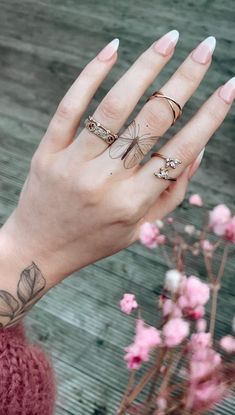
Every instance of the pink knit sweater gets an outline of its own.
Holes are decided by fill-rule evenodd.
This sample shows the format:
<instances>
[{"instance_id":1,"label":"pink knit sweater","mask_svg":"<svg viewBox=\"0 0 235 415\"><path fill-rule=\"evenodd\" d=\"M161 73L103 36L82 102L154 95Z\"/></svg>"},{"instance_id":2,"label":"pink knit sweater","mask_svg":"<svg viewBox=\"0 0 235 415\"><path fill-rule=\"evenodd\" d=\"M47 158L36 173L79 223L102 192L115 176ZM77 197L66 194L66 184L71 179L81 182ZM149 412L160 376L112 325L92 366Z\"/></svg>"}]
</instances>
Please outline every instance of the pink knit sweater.
<instances>
[{"instance_id":1,"label":"pink knit sweater","mask_svg":"<svg viewBox=\"0 0 235 415\"><path fill-rule=\"evenodd\" d=\"M54 411L55 393L55 383L51 364L41 349L37 346L28 344L22 322L14 327L6 329L0 328L0 415L52 415Z\"/></svg>"}]
</instances>

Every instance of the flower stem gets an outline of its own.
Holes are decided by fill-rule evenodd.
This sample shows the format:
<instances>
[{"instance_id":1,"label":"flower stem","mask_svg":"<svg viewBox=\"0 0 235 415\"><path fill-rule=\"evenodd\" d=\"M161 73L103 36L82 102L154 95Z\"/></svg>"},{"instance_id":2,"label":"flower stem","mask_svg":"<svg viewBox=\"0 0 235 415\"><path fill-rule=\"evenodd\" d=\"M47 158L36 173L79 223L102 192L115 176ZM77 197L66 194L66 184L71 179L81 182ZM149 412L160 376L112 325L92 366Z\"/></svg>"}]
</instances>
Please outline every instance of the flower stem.
<instances>
[{"instance_id":1,"label":"flower stem","mask_svg":"<svg viewBox=\"0 0 235 415\"><path fill-rule=\"evenodd\" d=\"M165 349L163 348L160 352L157 358L157 364L155 365L146 373L143 376L140 381L127 397L126 397L125 401L119 409L117 413L117 415L124 415L126 411L139 394L143 389L148 382L152 379L154 375L159 373L160 368L162 364L162 360L165 353Z\"/></svg>"},{"instance_id":2,"label":"flower stem","mask_svg":"<svg viewBox=\"0 0 235 415\"><path fill-rule=\"evenodd\" d=\"M119 411L118 409L117 415L120 413L121 413L122 409L125 405L125 402L127 398L129 393L130 393L134 382L136 370L132 370L130 375L129 378L128 382L127 387L122 400L120 404Z\"/></svg>"},{"instance_id":3,"label":"flower stem","mask_svg":"<svg viewBox=\"0 0 235 415\"><path fill-rule=\"evenodd\" d=\"M225 244L224 250L222 258L217 277L214 280L211 286L212 288L212 295L211 310L210 327L210 331L212 340L213 340L215 328L216 319L216 315L218 298L218 294L221 287L221 285L220 285L224 272L227 259L228 255L228 244Z\"/></svg>"},{"instance_id":4,"label":"flower stem","mask_svg":"<svg viewBox=\"0 0 235 415\"><path fill-rule=\"evenodd\" d=\"M213 340L215 328L216 316L217 306L218 294L220 287L217 283L213 283L215 284L212 284L212 296L211 309L210 322L210 326L209 330L211 335L211 339Z\"/></svg>"}]
</instances>

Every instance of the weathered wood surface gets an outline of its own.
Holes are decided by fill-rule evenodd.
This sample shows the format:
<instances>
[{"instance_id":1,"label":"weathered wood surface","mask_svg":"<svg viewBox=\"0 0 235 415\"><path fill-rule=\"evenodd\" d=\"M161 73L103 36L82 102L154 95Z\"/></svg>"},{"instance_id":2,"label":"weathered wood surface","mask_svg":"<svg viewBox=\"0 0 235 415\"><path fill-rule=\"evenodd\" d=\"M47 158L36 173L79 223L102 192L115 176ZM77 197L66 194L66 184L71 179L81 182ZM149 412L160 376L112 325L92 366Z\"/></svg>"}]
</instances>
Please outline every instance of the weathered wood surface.
<instances>
[{"instance_id":1,"label":"weathered wood surface","mask_svg":"<svg viewBox=\"0 0 235 415\"><path fill-rule=\"evenodd\" d=\"M0 223L3 223L15 205L29 166L30 159L61 97L83 67L106 42L117 36L121 42L118 63L93 100L91 107L91 112L109 88L138 55L156 38L172 28L177 28L182 35L174 57L153 86L159 86L165 81L193 47L207 35L217 36L217 46L212 67L194 96L185 107L184 115L177 128L184 124L211 92L234 74L234 63L235 13L233 1L205 0L180 2L176 0L155 1L145 0L96 1L56 0L45 1L21 0L1 0L0 7ZM124 346L130 342L133 331L133 318L120 315L117 305L124 291L131 290L136 293L144 309L144 317L151 323L154 319L156 294L160 292L166 266L160 254L148 251L137 244L112 257L97 263L72 276L54 289L38 303L27 318L29 336L34 340L39 341L52 357L56 371L58 384L57 415L113 415L127 378L127 372L122 360ZM234 210L235 150L233 110L207 147L201 168L191 183L189 193L198 192L202 195L208 208L220 202L225 202ZM228 264L223 292L221 297L217 335L229 331L234 311L234 272L235 262ZM189 210L186 201L176 214L184 215L185 220L197 224L198 220L194 210ZM234 403L230 398L217 413L233 414ZM204 272L202 264L198 262L197 269L201 276Z\"/></svg>"}]
</instances>

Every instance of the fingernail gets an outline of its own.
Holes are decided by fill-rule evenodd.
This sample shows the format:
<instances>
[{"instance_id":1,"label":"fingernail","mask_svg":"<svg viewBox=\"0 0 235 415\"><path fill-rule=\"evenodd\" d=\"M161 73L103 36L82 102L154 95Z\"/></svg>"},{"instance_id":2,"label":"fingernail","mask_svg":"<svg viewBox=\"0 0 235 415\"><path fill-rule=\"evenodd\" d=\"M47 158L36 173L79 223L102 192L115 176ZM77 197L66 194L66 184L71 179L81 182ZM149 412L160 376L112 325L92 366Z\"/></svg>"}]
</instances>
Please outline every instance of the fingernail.
<instances>
[{"instance_id":1,"label":"fingernail","mask_svg":"<svg viewBox=\"0 0 235 415\"><path fill-rule=\"evenodd\" d=\"M191 179L198 169L200 165L204 154L205 149L204 147L202 151L201 151L196 159L192 165L189 171L189 176L188 174L189 179Z\"/></svg>"},{"instance_id":2,"label":"fingernail","mask_svg":"<svg viewBox=\"0 0 235 415\"><path fill-rule=\"evenodd\" d=\"M216 45L216 41L215 37L211 36L210 36L200 43L197 47L192 53L192 59L196 62L201 64L205 64L209 62L214 51Z\"/></svg>"},{"instance_id":3,"label":"fingernail","mask_svg":"<svg viewBox=\"0 0 235 415\"><path fill-rule=\"evenodd\" d=\"M166 56L170 54L173 50L177 43L179 38L179 32L176 30L172 30L159 39L156 43L155 41L154 47L155 51L159 53L164 56Z\"/></svg>"},{"instance_id":4,"label":"fingernail","mask_svg":"<svg viewBox=\"0 0 235 415\"><path fill-rule=\"evenodd\" d=\"M219 89L219 95L226 103L231 104L235 98L235 77L233 77Z\"/></svg>"},{"instance_id":5,"label":"fingernail","mask_svg":"<svg viewBox=\"0 0 235 415\"><path fill-rule=\"evenodd\" d=\"M116 52L118 50L119 44L119 39L117 38L115 38L108 44L99 52L98 56L97 56L100 61L106 61L110 59Z\"/></svg>"}]
</instances>

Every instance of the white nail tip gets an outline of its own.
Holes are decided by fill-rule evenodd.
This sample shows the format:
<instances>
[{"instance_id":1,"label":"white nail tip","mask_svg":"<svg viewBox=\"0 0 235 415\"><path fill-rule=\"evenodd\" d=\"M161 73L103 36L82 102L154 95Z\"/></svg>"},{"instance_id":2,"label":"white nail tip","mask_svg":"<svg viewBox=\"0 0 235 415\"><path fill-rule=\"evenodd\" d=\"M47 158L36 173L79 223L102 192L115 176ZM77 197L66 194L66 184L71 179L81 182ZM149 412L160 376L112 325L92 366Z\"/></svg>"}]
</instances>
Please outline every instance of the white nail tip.
<instances>
[{"instance_id":1,"label":"white nail tip","mask_svg":"<svg viewBox=\"0 0 235 415\"><path fill-rule=\"evenodd\" d=\"M119 39L117 38L113 39L109 44L109 46L111 46L115 52L116 50L117 52L119 45Z\"/></svg>"},{"instance_id":2,"label":"white nail tip","mask_svg":"<svg viewBox=\"0 0 235 415\"><path fill-rule=\"evenodd\" d=\"M235 86L235 77L233 77L227 81L227 85L229 83L230 84L234 84Z\"/></svg>"},{"instance_id":3,"label":"white nail tip","mask_svg":"<svg viewBox=\"0 0 235 415\"><path fill-rule=\"evenodd\" d=\"M211 52L213 53L214 50L216 46L216 38L214 36L210 36L206 38L202 43L207 44L210 48Z\"/></svg>"},{"instance_id":4,"label":"white nail tip","mask_svg":"<svg viewBox=\"0 0 235 415\"><path fill-rule=\"evenodd\" d=\"M170 37L173 42L175 42L175 44L176 44L179 38L179 32L177 30L173 30L169 32L164 36Z\"/></svg>"}]
</instances>

